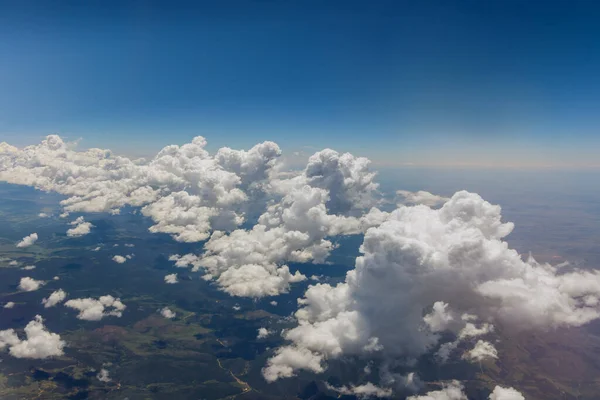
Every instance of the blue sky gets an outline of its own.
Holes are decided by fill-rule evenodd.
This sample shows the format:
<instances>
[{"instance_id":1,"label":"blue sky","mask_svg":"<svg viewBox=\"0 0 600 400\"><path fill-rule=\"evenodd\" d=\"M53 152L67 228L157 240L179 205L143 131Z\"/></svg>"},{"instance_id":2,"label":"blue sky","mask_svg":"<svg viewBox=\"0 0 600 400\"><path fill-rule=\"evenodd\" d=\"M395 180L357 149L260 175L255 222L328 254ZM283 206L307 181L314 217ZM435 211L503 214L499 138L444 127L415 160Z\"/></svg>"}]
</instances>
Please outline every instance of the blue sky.
<instances>
[{"instance_id":1,"label":"blue sky","mask_svg":"<svg viewBox=\"0 0 600 400\"><path fill-rule=\"evenodd\" d=\"M211 147L246 147L265 139L277 141L285 150L310 152L323 147L355 152L384 165L420 164L431 165L591 166L599 164L600 132L600 3L595 1L346 1L274 0L190 2L114 1L17 1L0 4L0 139L19 145L34 143L50 132L74 139L83 138L83 147L101 146L132 155L150 154L168 143L184 143L197 134L206 135Z\"/></svg>"}]
</instances>

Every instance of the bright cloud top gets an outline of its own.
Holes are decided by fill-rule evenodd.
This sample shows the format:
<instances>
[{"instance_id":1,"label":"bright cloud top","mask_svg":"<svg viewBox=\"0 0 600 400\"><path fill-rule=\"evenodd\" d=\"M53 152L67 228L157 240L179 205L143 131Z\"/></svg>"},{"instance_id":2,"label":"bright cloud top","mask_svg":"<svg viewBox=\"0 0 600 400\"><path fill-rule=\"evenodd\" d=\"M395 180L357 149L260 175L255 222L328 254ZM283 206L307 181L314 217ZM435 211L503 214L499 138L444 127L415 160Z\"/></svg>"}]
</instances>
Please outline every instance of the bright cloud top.
<instances>
[{"instance_id":1,"label":"bright cloud top","mask_svg":"<svg viewBox=\"0 0 600 400\"><path fill-rule=\"evenodd\" d=\"M64 290L60 289L58 290L53 292L49 297L42 300L42 305L43 303L45 308L49 308L54 306L62 302L66 299L67 294Z\"/></svg>"},{"instance_id":2,"label":"bright cloud top","mask_svg":"<svg viewBox=\"0 0 600 400\"><path fill-rule=\"evenodd\" d=\"M8 347L10 354L14 357L19 358L42 359L63 355L63 349L65 346L65 342L61 340L58 334L49 332L43 324L43 318L37 314L34 320L30 321L25 328L26 339L21 340L13 329L0 331L0 349Z\"/></svg>"},{"instance_id":3,"label":"bright cloud top","mask_svg":"<svg viewBox=\"0 0 600 400\"><path fill-rule=\"evenodd\" d=\"M30 246L34 244L38 239L38 237L37 233L33 233L27 236L26 236L20 241L16 244L16 247L21 248L25 248ZM2 174L0 171L0 176L2 176Z\"/></svg>"},{"instance_id":4,"label":"bright cloud top","mask_svg":"<svg viewBox=\"0 0 600 400\"><path fill-rule=\"evenodd\" d=\"M82 216L80 216L75 220L70 223L74 227L67 230L67 236L72 237L78 237L83 236L89 234L93 226L90 222L86 222Z\"/></svg>"},{"instance_id":5,"label":"bright cloud top","mask_svg":"<svg viewBox=\"0 0 600 400\"><path fill-rule=\"evenodd\" d=\"M79 311L77 318L82 320L93 321L98 321L107 316L112 316L121 317L126 307L119 299L109 295L101 296L97 299L91 298L82 298L72 299L66 302L65 306Z\"/></svg>"},{"instance_id":6,"label":"bright cloud top","mask_svg":"<svg viewBox=\"0 0 600 400\"><path fill-rule=\"evenodd\" d=\"M349 271L344 282L334 286L319 284L309 287L295 315L299 325L285 332L284 336L291 344L277 350L264 371L265 378L270 381L293 375L296 369L307 369L319 373L326 368L325 361L345 355L356 355L377 360L396 357L416 357L435 348L440 338L437 332L453 331L461 341L491 332L490 325L475 323L478 319L501 322L508 328L543 328L561 326L579 326L599 317L600 275L597 271L576 271L562 273L556 268L530 259L525 261L502 240L513 228L513 224L501 222L500 207L490 204L477 195L463 191L457 193L440 208L435 209L422 205L398 208L380 225L367 230L361 250L363 255L357 258L355 269ZM496 349L488 342L480 340L466 357L473 360L497 357ZM432 312L423 319L423 310L433 306ZM382 308L382 304L394 305Z\"/></svg>"},{"instance_id":7,"label":"bright cloud top","mask_svg":"<svg viewBox=\"0 0 600 400\"><path fill-rule=\"evenodd\" d=\"M20 281L18 287L20 290L29 292L32 291L38 290L39 288L45 284L45 282L40 280L36 280L30 277L24 277L20 279Z\"/></svg>"}]
</instances>

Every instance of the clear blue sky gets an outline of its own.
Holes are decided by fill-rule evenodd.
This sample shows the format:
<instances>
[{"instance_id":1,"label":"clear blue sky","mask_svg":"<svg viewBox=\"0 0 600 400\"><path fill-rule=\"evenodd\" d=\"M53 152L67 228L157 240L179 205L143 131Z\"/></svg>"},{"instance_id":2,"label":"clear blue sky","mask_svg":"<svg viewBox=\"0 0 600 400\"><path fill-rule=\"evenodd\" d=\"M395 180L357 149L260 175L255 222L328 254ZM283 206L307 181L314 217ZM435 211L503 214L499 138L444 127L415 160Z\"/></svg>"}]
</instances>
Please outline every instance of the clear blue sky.
<instances>
[{"instance_id":1,"label":"clear blue sky","mask_svg":"<svg viewBox=\"0 0 600 400\"><path fill-rule=\"evenodd\" d=\"M0 139L19 145L34 143L49 132L83 140L82 145L107 147L123 153L147 154L169 143L183 143L199 133L207 137L212 147L244 147L269 138L291 151L328 147L360 153L384 164L552 164L583 165L600 164L600 1L513 1L509 0L429 1L272 0L171 2L135 1L14 1L0 1Z\"/></svg>"}]
</instances>

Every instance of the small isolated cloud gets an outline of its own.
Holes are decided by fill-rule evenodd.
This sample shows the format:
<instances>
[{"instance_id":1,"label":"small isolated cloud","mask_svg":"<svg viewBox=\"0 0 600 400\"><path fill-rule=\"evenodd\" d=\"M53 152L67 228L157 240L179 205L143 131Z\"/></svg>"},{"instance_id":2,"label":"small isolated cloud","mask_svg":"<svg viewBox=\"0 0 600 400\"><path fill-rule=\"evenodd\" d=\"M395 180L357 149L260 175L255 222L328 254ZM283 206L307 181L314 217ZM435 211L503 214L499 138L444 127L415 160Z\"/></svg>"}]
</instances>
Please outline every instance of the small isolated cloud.
<instances>
[{"instance_id":1,"label":"small isolated cloud","mask_svg":"<svg viewBox=\"0 0 600 400\"><path fill-rule=\"evenodd\" d=\"M463 386L459 381L454 380L443 387L443 389L435 391L431 391L424 395L415 396L411 396L406 399L409 400L468 400L467 396L463 391Z\"/></svg>"},{"instance_id":2,"label":"small isolated cloud","mask_svg":"<svg viewBox=\"0 0 600 400\"><path fill-rule=\"evenodd\" d=\"M20 281L18 288L23 291L27 291L28 292L38 290L43 284L44 286L44 281L38 280L28 277L23 277Z\"/></svg>"},{"instance_id":3,"label":"small isolated cloud","mask_svg":"<svg viewBox=\"0 0 600 400\"><path fill-rule=\"evenodd\" d=\"M277 306L278 302L274 300L269 303L271 306Z\"/></svg>"},{"instance_id":4,"label":"small isolated cloud","mask_svg":"<svg viewBox=\"0 0 600 400\"><path fill-rule=\"evenodd\" d=\"M98 246L93 249L91 250L96 252L99 251L101 248L101 246Z\"/></svg>"},{"instance_id":5,"label":"small isolated cloud","mask_svg":"<svg viewBox=\"0 0 600 400\"><path fill-rule=\"evenodd\" d=\"M127 258L123 256L119 255L115 255L112 259L114 261L120 264L122 264L126 262L127 260Z\"/></svg>"},{"instance_id":6,"label":"small isolated cloud","mask_svg":"<svg viewBox=\"0 0 600 400\"><path fill-rule=\"evenodd\" d=\"M43 323L43 319L40 315L36 315L34 320L30 321L25 328L26 339L21 341L13 329L0 331L0 349L7 347L9 348L9 353L14 357L18 358L43 359L56 356L60 356L64 354L63 350L65 343L58 334L47 331Z\"/></svg>"},{"instance_id":7,"label":"small isolated cloud","mask_svg":"<svg viewBox=\"0 0 600 400\"><path fill-rule=\"evenodd\" d=\"M14 260L13 260L9 262L9 266L16 266L18 265L18 261Z\"/></svg>"},{"instance_id":8,"label":"small isolated cloud","mask_svg":"<svg viewBox=\"0 0 600 400\"><path fill-rule=\"evenodd\" d=\"M496 386L493 391L489 396L489 400L525 400L525 397L518 391L511 387L505 388L500 386Z\"/></svg>"},{"instance_id":9,"label":"small isolated cloud","mask_svg":"<svg viewBox=\"0 0 600 400\"><path fill-rule=\"evenodd\" d=\"M110 295L106 295L98 298L99 299L89 298L83 298L73 299L66 302L64 306L78 310L79 310L78 319L90 321L100 321L103 317L112 316L121 317L123 310L127 307L118 299Z\"/></svg>"},{"instance_id":10,"label":"small isolated cloud","mask_svg":"<svg viewBox=\"0 0 600 400\"><path fill-rule=\"evenodd\" d=\"M160 314L164 317L168 319L172 319L176 317L176 313L167 307L165 307L160 310Z\"/></svg>"},{"instance_id":11,"label":"small isolated cloud","mask_svg":"<svg viewBox=\"0 0 600 400\"><path fill-rule=\"evenodd\" d=\"M28 247L32 245L38 240L38 236L37 233L33 233L29 235L24 237L21 241L16 244L16 247L20 248L24 248Z\"/></svg>"},{"instance_id":12,"label":"small isolated cloud","mask_svg":"<svg viewBox=\"0 0 600 400\"><path fill-rule=\"evenodd\" d=\"M68 212L64 212L60 214L59 217L62 218L66 218L70 215L69 214Z\"/></svg>"},{"instance_id":13,"label":"small isolated cloud","mask_svg":"<svg viewBox=\"0 0 600 400\"><path fill-rule=\"evenodd\" d=\"M233 306L232 309L236 311L242 310L241 309L241 307L237 304Z\"/></svg>"},{"instance_id":14,"label":"small isolated cloud","mask_svg":"<svg viewBox=\"0 0 600 400\"><path fill-rule=\"evenodd\" d=\"M38 217L42 218L46 218L50 216L46 213L42 212L38 214Z\"/></svg>"},{"instance_id":15,"label":"small isolated cloud","mask_svg":"<svg viewBox=\"0 0 600 400\"><path fill-rule=\"evenodd\" d=\"M36 266L32 265L27 265L29 266L25 266L20 269L24 270L32 270L36 268Z\"/></svg>"},{"instance_id":16,"label":"small isolated cloud","mask_svg":"<svg viewBox=\"0 0 600 400\"><path fill-rule=\"evenodd\" d=\"M53 292L49 297L42 300L42 305L43 303L45 308L49 308L54 306L62 302L66 299L67 294L64 290L60 289L58 290Z\"/></svg>"},{"instance_id":17,"label":"small isolated cloud","mask_svg":"<svg viewBox=\"0 0 600 400\"><path fill-rule=\"evenodd\" d=\"M61 279L60 278L59 276L55 276L54 275L53 280L57 281Z\"/></svg>"},{"instance_id":18,"label":"small isolated cloud","mask_svg":"<svg viewBox=\"0 0 600 400\"><path fill-rule=\"evenodd\" d=\"M464 358L470 361L475 362L475 361L479 362L487 358L491 358L498 359L498 354L497 349L490 343L486 341L482 340L478 340L474 348L466 352L463 357Z\"/></svg>"},{"instance_id":19,"label":"small isolated cloud","mask_svg":"<svg viewBox=\"0 0 600 400\"><path fill-rule=\"evenodd\" d=\"M136 246L133 244L128 243L123 246L127 247L131 248Z\"/></svg>"},{"instance_id":20,"label":"small isolated cloud","mask_svg":"<svg viewBox=\"0 0 600 400\"><path fill-rule=\"evenodd\" d=\"M362 385L354 386L347 386L335 387L327 385L328 389L338 392L342 395L346 395L355 396L359 398L373 398L371 397L381 398L390 397L392 394L392 390L388 388L382 388L377 386L370 382Z\"/></svg>"},{"instance_id":21,"label":"small isolated cloud","mask_svg":"<svg viewBox=\"0 0 600 400\"><path fill-rule=\"evenodd\" d=\"M80 216L69 224L75 227L67 230L67 237L78 237L83 236L89 234L93 226L90 222L86 222L82 216Z\"/></svg>"},{"instance_id":22,"label":"small isolated cloud","mask_svg":"<svg viewBox=\"0 0 600 400\"><path fill-rule=\"evenodd\" d=\"M173 284L178 283L177 274L175 273L171 274L169 274L164 277L164 279L165 283L169 284Z\"/></svg>"},{"instance_id":23,"label":"small isolated cloud","mask_svg":"<svg viewBox=\"0 0 600 400\"><path fill-rule=\"evenodd\" d=\"M258 332L257 339L263 339L267 337L273 333L274 332L270 331L263 327L262 327L258 329Z\"/></svg>"},{"instance_id":24,"label":"small isolated cloud","mask_svg":"<svg viewBox=\"0 0 600 400\"><path fill-rule=\"evenodd\" d=\"M15 305L15 303L11 301L9 302L7 302L3 307L3 308L10 309L14 307Z\"/></svg>"},{"instance_id":25,"label":"small isolated cloud","mask_svg":"<svg viewBox=\"0 0 600 400\"><path fill-rule=\"evenodd\" d=\"M109 375L109 371L103 368L100 371L96 376L98 380L99 380L106 383L111 381L111 379Z\"/></svg>"},{"instance_id":26,"label":"small isolated cloud","mask_svg":"<svg viewBox=\"0 0 600 400\"><path fill-rule=\"evenodd\" d=\"M416 205L420 204L432 207L436 206L441 205L449 200L449 198L436 195L426 191L422 191L412 192L404 190L399 190L395 192L399 198L398 202L401 204L412 205Z\"/></svg>"}]
</instances>

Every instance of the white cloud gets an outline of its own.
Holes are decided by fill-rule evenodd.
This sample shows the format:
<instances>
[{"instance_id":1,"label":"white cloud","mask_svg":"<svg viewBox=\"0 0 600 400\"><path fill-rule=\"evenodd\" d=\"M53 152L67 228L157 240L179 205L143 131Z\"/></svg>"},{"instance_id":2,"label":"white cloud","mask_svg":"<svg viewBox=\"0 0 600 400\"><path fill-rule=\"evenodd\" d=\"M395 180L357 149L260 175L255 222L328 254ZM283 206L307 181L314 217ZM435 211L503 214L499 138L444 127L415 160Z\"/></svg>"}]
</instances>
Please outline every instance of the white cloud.
<instances>
[{"instance_id":1,"label":"white cloud","mask_svg":"<svg viewBox=\"0 0 600 400\"><path fill-rule=\"evenodd\" d=\"M126 262L127 260L127 258L123 256L119 255L116 255L111 259L117 263L122 264Z\"/></svg>"},{"instance_id":2,"label":"white cloud","mask_svg":"<svg viewBox=\"0 0 600 400\"><path fill-rule=\"evenodd\" d=\"M90 222L86 222L82 216L81 216L76 219L69 224L75 226L72 228L67 230L67 237L78 237L83 236L89 234L93 226Z\"/></svg>"},{"instance_id":3,"label":"white cloud","mask_svg":"<svg viewBox=\"0 0 600 400\"><path fill-rule=\"evenodd\" d=\"M175 273L171 274L169 274L164 277L164 279L165 283L169 284L173 284L178 283L177 274Z\"/></svg>"},{"instance_id":4,"label":"white cloud","mask_svg":"<svg viewBox=\"0 0 600 400\"><path fill-rule=\"evenodd\" d=\"M433 207L444 204L449 198L436 195L426 191L422 191L412 192L403 190L399 190L395 192L399 198L399 204L414 205L422 204L426 206Z\"/></svg>"},{"instance_id":5,"label":"white cloud","mask_svg":"<svg viewBox=\"0 0 600 400\"><path fill-rule=\"evenodd\" d=\"M98 246L93 249L92 250L92 251L96 252L100 250L101 248L101 246Z\"/></svg>"},{"instance_id":6,"label":"white cloud","mask_svg":"<svg viewBox=\"0 0 600 400\"><path fill-rule=\"evenodd\" d=\"M60 278L59 276L55 276L54 275L53 280L57 281L61 279Z\"/></svg>"},{"instance_id":7,"label":"white cloud","mask_svg":"<svg viewBox=\"0 0 600 400\"><path fill-rule=\"evenodd\" d=\"M466 352L462 357L473 362L477 361L478 362L482 361L487 358L498 358L498 353L496 348L490 343L486 341L482 340L478 340L474 348Z\"/></svg>"},{"instance_id":8,"label":"white cloud","mask_svg":"<svg viewBox=\"0 0 600 400\"><path fill-rule=\"evenodd\" d=\"M165 318L170 319L172 319L176 317L176 313L171 310L167 307L165 307L160 310L160 314Z\"/></svg>"},{"instance_id":9,"label":"white cloud","mask_svg":"<svg viewBox=\"0 0 600 400\"><path fill-rule=\"evenodd\" d=\"M36 269L36 266L32 265L27 265L29 266L25 266L20 269L24 270L32 270Z\"/></svg>"},{"instance_id":10,"label":"white cloud","mask_svg":"<svg viewBox=\"0 0 600 400\"><path fill-rule=\"evenodd\" d=\"M33 233L29 235L24 237L21 241L16 244L16 247L20 248L24 248L28 247L32 245L38 240L38 236L37 233Z\"/></svg>"},{"instance_id":11,"label":"white cloud","mask_svg":"<svg viewBox=\"0 0 600 400\"><path fill-rule=\"evenodd\" d=\"M9 262L9 265L12 266L16 266L20 263L17 262L19 261L13 260Z\"/></svg>"},{"instance_id":12,"label":"white cloud","mask_svg":"<svg viewBox=\"0 0 600 400\"><path fill-rule=\"evenodd\" d=\"M109 373L110 372L106 369L102 368L98 374L97 374L96 378L102 382L110 382L111 380Z\"/></svg>"},{"instance_id":13,"label":"white cloud","mask_svg":"<svg viewBox=\"0 0 600 400\"><path fill-rule=\"evenodd\" d=\"M502 240L512 230L513 224L501 222L500 207L489 204L475 194L459 191L438 210L423 205L398 207L381 225L367 230L361 250L363 255L357 258L355 269L348 272L345 281L335 286L319 283L309 287L295 315L299 325L285 332L284 336L290 343L288 347L280 348L268 362L264 374L267 380L289 376L298 368L321 372L325 360L350 354L375 359L417 357L436 348L441 337L435 331L448 329L464 340L491 332L491 325L476 326L466 318L455 317L466 313L475 315L486 321L499 321L507 328L542 329L559 326L578 326L600 317L600 309L583 300L590 296L600 296L600 273L596 271L575 271L564 273L549 265L523 259ZM479 344L472 355L477 358L478 350L486 350L489 357L493 353L489 346ZM423 310L433 306L433 312L423 321Z\"/></svg>"},{"instance_id":14,"label":"white cloud","mask_svg":"<svg viewBox=\"0 0 600 400\"><path fill-rule=\"evenodd\" d=\"M355 396L359 398L368 398L375 397L379 398L390 397L392 394L392 390L388 388L382 388L377 386L370 382L361 385L353 386L347 386L335 387L328 385L326 386L331 390L333 390L343 395L351 395Z\"/></svg>"},{"instance_id":15,"label":"white cloud","mask_svg":"<svg viewBox=\"0 0 600 400\"><path fill-rule=\"evenodd\" d=\"M50 216L46 213L42 212L38 214L38 217L42 218L46 218Z\"/></svg>"},{"instance_id":16,"label":"white cloud","mask_svg":"<svg viewBox=\"0 0 600 400\"><path fill-rule=\"evenodd\" d=\"M519 392L512 387L508 388L503 387L499 386L496 386L493 391L489 396L489 400L525 400L525 397Z\"/></svg>"},{"instance_id":17,"label":"white cloud","mask_svg":"<svg viewBox=\"0 0 600 400\"><path fill-rule=\"evenodd\" d=\"M277 306L278 304L278 302L274 300L269 303L271 306Z\"/></svg>"},{"instance_id":18,"label":"white cloud","mask_svg":"<svg viewBox=\"0 0 600 400\"><path fill-rule=\"evenodd\" d=\"M274 333L263 327L262 327L258 329L258 332L257 339L263 339Z\"/></svg>"},{"instance_id":19,"label":"white cloud","mask_svg":"<svg viewBox=\"0 0 600 400\"><path fill-rule=\"evenodd\" d=\"M66 302L65 306L80 311L76 318L83 320L94 321L98 321L107 316L112 316L121 317L126 307L119 299L110 295L106 295L98 298L99 299L89 298L82 298L72 299Z\"/></svg>"},{"instance_id":20,"label":"white cloud","mask_svg":"<svg viewBox=\"0 0 600 400\"><path fill-rule=\"evenodd\" d=\"M411 396L406 399L408 400L468 400L467 396L463 393L463 387L461 383L457 381L452 381L444 386L444 388L440 390L428 392L427 394L418 396Z\"/></svg>"},{"instance_id":21,"label":"white cloud","mask_svg":"<svg viewBox=\"0 0 600 400\"><path fill-rule=\"evenodd\" d=\"M59 356L63 355L63 349L66 343L61 340L59 335L46 330L41 316L37 315L34 320L30 321L25 328L26 339L20 340L13 329L0 331L0 348L9 347L9 352L13 357L20 358L43 359L50 357Z\"/></svg>"},{"instance_id":22,"label":"white cloud","mask_svg":"<svg viewBox=\"0 0 600 400\"><path fill-rule=\"evenodd\" d=\"M38 290L43 284L44 286L44 281L38 280L36 280L30 277L24 277L20 279L20 282L18 288L23 291L28 291L26 292Z\"/></svg>"},{"instance_id":23,"label":"white cloud","mask_svg":"<svg viewBox=\"0 0 600 400\"><path fill-rule=\"evenodd\" d=\"M44 307L47 308L52 307L62 302L66 299L67 294L64 290L60 289L58 290L53 292L49 297L42 300L42 304L44 304Z\"/></svg>"},{"instance_id":24,"label":"white cloud","mask_svg":"<svg viewBox=\"0 0 600 400\"><path fill-rule=\"evenodd\" d=\"M15 305L15 303L11 301L7 302L3 307L3 308L10 309L14 307Z\"/></svg>"}]
</instances>

